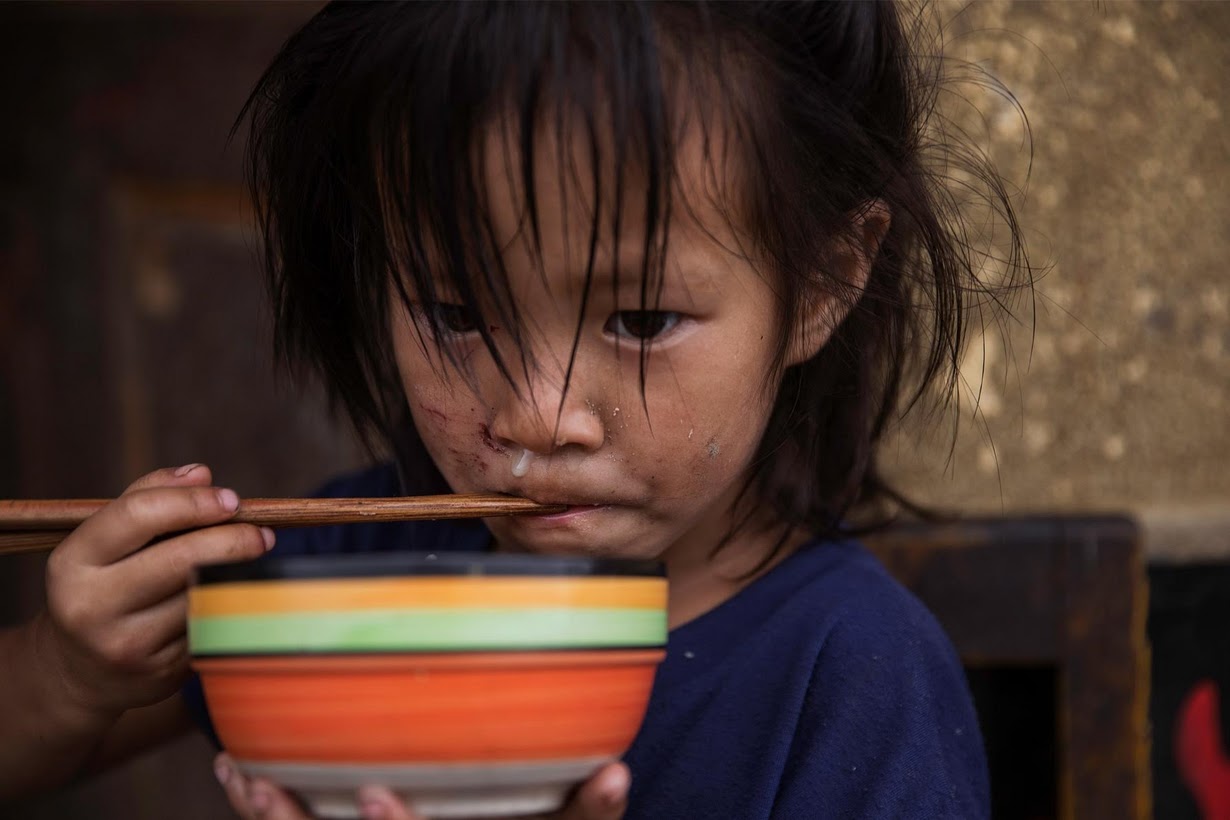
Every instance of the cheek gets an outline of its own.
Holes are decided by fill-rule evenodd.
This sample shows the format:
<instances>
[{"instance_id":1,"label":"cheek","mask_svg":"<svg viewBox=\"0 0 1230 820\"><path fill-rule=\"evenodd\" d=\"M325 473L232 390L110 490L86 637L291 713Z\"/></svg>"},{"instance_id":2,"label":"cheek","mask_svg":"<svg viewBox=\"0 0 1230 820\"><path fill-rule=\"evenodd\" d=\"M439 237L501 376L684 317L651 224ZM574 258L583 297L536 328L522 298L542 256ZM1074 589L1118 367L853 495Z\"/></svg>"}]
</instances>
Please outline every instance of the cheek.
<instances>
[{"instance_id":1,"label":"cheek","mask_svg":"<svg viewBox=\"0 0 1230 820\"><path fill-rule=\"evenodd\" d=\"M486 474L490 468L485 458L488 453L483 445L483 433L485 429L480 413L481 405L467 391L455 388L447 390L440 385L428 383L426 379L406 388L407 401L419 436L439 469L456 491L464 491L471 482L471 477Z\"/></svg>"},{"instance_id":2,"label":"cheek","mask_svg":"<svg viewBox=\"0 0 1230 820\"><path fill-rule=\"evenodd\" d=\"M394 338L397 365L403 389L418 434L437 467L456 491L464 491L472 481L471 476L485 474L490 469L483 456L481 404L461 378L447 382L427 358L407 324L395 325Z\"/></svg>"},{"instance_id":3,"label":"cheek","mask_svg":"<svg viewBox=\"0 0 1230 820\"><path fill-rule=\"evenodd\" d=\"M651 402L652 442L658 453L658 461L695 468L697 481L705 481L717 473L744 470L753 459L771 412L774 393L758 381L749 381L747 373L760 373L764 370L743 369L743 361L732 361L720 366L710 362L673 368L674 382L667 390L657 393L658 402ZM697 373L702 376L687 380L680 375Z\"/></svg>"},{"instance_id":4,"label":"cheek","mask_svg":"<svg viewBox=\"0 0 1230 820\"><path fill-rule=\"evenodd\" d=\"M713 389L712 384L723 385L716 380L702 385L680 384L674 400L650 405L653 436L646 439L655 472L662 477L670 476L680 491L706 495L743 476L753 459L767 422L770 406L764 395L755 390ZM658 419L670 420L659 424Z\"/></svg>"}]
</instances>

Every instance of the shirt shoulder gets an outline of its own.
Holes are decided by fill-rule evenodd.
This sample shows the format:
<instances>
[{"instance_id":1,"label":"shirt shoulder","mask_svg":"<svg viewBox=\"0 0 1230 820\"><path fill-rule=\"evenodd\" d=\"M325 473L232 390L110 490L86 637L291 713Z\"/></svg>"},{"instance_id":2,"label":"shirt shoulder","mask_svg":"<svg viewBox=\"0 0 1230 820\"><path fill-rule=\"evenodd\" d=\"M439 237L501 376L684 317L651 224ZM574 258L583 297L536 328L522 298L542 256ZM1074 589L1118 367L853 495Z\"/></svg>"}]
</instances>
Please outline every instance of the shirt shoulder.
<instances>
[{"instance_id":1,"label":"shirt shoulder","mask_svg":"<svg viewBox=\"0 0 1230 820\"><path fill-rule=\"evenodd\" d=\"M816 817L901 819L980 818L988 815L989 791L981 739L964 673L945 633L929 611L857 542L816 542L791 555L719 607L672 631L642 731L627 758L634 773L629 817L735 816L790 820Z\"/></svg>"},{"instance_id":2,"label":"shirt shoulder","mask_svg":"<svg viewBox=\"0 0 1230 820\"><path fill-rule=\"evenodd\" d=\"M916 643L945 651L949 648L946 636L926 607L887 572L877 559L855 541L832 541L807 544L718 607L672 632L672 643L687 644L693 652L703 649L712 658L745 651L764 652L767 648L788 658L837 658L849 655L877 655L899 658L906 647Z\"/></svg>"},{"instance_id":3,"label":"shirt shoulder","mask_svg":"<svg viewBox=\"0 0 1230 820\"><path fill-rule=\"evenodd\" d=\"M825 624L820 660L847 660L888 661L890 666L897 663L912 663L929 659L947 665L958 664L955 652L945 632L932 613L916 596L890 575L878 560L857 543L831 546L834 552L845 552L845 556L822 563L812 575L809 583L801 589L798 602L802 611Z\"/></svg>"},{"instance_id":4,"label":"shirt shoulder","mask_svg":"<svg viewBox=\"0 0 1230 820\"><path fill-rule=\"evenodd\" d=\"M804 817L818 783L827 782L826 794L842 796L837 811L847 817L976 818L989 816L989 784L982 741L965 674L952 644L931 612L860 547L848 560L815 578L803 609L819 616L825 626L815 645L813 673L801 706L779 797L782 817Z\"/></svg>"}]
</instances>

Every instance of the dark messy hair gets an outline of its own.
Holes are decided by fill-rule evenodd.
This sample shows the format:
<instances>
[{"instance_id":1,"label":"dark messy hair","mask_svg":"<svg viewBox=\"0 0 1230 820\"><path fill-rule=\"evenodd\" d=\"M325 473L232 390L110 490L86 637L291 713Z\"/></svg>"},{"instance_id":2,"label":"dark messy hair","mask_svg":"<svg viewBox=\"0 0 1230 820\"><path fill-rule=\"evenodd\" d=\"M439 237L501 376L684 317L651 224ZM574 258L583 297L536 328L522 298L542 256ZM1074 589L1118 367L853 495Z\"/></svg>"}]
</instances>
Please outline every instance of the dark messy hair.
<instances>
[{"instance_id":1,"label":"dark messy hair","mask_svg":"<svg viewBox=\"0 0 1230 820\"><path fill-rule=\"evenodd\" d=\"M933 388L945 396L956 378L969 307L997 291L979 279L978 253L959 208L975 187L1008 231L999 268L1029 275L1013 210L1003 184L978 154L937 136L932 118L942 80L941 59L910 50L921 23L907 24L896 5L881 2L559 3L374 3L331 3L289 39L244 106L251 125L247 165L263 234L278 354L296 370L317 376L369 443L391 447L412 480L409 491L438 491L443 483L414 432L390 350L390 299L436 301L442 280L451 300L482 317L473 325L510 384L520 369L533 367L488 210L480 141L495 126L510 138L507 160L521 178L524 241L540 249L534 146L544 134L583 147L594 202L579 218L591 230L585 294L592 279L599 235L621 235L620 204L635 198L641 209L640 311L655 306L673 212L692 206L679 195L675 149L690 116L700 126L712 168L735 167L736 201L721 203L779 296L780 329L773 374L781 385L745 491L787 523L823 533L858 509L904 503L878 472L874 450L890 425ZM785 368L789 338L802 309L826 299L842 299L849 311L817 356ZM863 289L841 278L839 261L860 216L881 205L891 217ZM511 331L521 360L500 357L486 320ZM440 315L430 310L416 322L424 345L440 330ZM582 171L561 159L559 173L577 184ZM641 344L642 392L649 345ZM959 193L945 181L964 180Z\"/></svg>"}]
</instances>

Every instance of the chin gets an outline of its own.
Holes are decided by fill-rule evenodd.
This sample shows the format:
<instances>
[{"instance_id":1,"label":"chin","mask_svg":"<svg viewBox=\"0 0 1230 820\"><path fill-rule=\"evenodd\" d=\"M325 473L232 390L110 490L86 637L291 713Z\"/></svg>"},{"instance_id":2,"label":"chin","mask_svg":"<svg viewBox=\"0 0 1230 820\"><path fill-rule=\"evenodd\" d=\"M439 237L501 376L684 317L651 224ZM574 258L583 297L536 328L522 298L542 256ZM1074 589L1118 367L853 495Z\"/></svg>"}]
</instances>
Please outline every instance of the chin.
<instances>
[{"instance_id":1,"label":"chin","mask_svg":"<svg viewBox=\"0 0 1230 820\"><path fill-rule=\"evenodd\" d=\"M598 508L580 515L535 516L495 519L488 519L488 523L500 551L525 552L543 555L567 555L594 558L658 561L662 559L664 547L654 535L654 529L629 511L617 508Z\"/></svg>"},{"instance_id":2,"label":"chin","mask_svg":"<svg viewBox=\"0 0 1230 820\"><path fill-rule=\"evenodd\" d=\"M530 538L516 538L503 534L496 534L496 551L516 553L528 553L547 556L556 555L609 559L657 560L659 556L651 551L631 549L626 546L608 543L596 544L590 541L564 537L554 534L546 534L542 537Z\"/></svg>"},{"instance_id":3,"label":"chin","mask_svg":"<svg viewBox=\"0 0 1230 820\"><path fill-rule=\"evenodd\" d=\"M515 553L528 553L540 555L562 555L595 558L617 558L622 557L617 550L580 543L555 542L557 543L527 542L496 537L497 551Z\"/></svg>"}]
</instances>

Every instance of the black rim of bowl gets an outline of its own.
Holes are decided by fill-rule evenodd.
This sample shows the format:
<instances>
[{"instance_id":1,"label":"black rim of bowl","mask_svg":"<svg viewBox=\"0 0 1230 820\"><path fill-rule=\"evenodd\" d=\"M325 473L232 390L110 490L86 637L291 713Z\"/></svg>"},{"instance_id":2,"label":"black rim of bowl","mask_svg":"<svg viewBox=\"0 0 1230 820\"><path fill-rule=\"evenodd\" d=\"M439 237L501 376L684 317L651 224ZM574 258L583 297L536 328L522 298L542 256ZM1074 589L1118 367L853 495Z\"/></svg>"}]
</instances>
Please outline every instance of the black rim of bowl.
<instances>
[{"instance_id":1,"label":"black rim of bowl","mask_svg":"<svg viewBox=\"0 0 1230 820\"><path fill-rule=\"evenodd\" d=\"M249 581L386 577L393 576L574 576L664 577L664 568L660 563L640 560L471 552L403 552L372 554L341 554L322 556L264 557L256 560L204 566L197 568L195 582L199 585Z\"/></svg>"}]
</instances>

